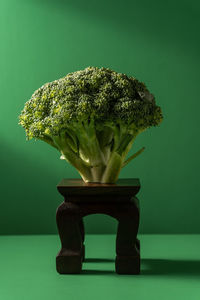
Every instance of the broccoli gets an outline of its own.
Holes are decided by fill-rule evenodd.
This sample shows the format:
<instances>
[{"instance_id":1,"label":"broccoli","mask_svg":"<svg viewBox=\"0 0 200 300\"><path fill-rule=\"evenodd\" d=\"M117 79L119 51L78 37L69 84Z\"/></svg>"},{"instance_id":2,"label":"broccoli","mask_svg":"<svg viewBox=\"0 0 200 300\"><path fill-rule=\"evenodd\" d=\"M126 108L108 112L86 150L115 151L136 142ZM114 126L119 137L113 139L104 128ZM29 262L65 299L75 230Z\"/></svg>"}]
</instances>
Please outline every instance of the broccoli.
<instances>
[{"instance_id":1,"label":"broccoli","mask_svg":"<svg viewBox=\"0 0 200 300\"><path fill-rule=\"evenodd\" d=\"M117 181L121 169L142 152L144 148L140 150L127 159L125 159L137 135L146 129L152 126L157 126L163 119L161 108L156 105L154 96L149 92L144 83L139 81L135 78L106 68L88 67L83 70L67 74L66 76L57 80L45 84L34 92L30 100L25 103L25 106L19 117L19 124L23 126L28 140L33 138L41 140L56 148L61 154L61 159L64 159L76 168L85 182L114 183Z\"/></svg>"}]
</instances>

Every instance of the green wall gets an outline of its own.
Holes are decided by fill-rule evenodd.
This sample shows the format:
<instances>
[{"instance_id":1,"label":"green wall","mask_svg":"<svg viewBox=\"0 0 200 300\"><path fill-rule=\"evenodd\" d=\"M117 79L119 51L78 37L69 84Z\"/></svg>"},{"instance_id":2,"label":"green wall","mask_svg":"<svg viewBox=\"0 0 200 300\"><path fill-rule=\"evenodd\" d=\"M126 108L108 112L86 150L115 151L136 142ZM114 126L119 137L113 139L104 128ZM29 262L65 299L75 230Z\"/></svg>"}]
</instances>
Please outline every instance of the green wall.
<instances>
[{"instance_id":1,"label":"green wall","mask_svg":"<svg viewBox=\"0 0 200 300\"><path fill-rule=\"evenodd\" d=\"M64 177L79 177L78 173L65 162L60 160L57 152L45 143L25 140L24 130L18 124L18 115L31 94L44 83L62 77L68 73L90 66L106 67L135 76L146 83L148 88L155 94L157 102L163 109L165 119L161 126L147 131L138 137L132 152L146 145L145 152L121 172L121 178L130 177L140 177L142 187L139 196L141 203L141 218L140 233L200 233L200 185L199 181L200 159L199 121L200 101L200 79L199 66L200 40L199 36L200 24L200 1L179 1L134 0L130 1L56 0L0 0L0 7L0 70L1 98L0 121L1 171L0 234L56 233L55 210L63 198L57 193L56 184ZM87 216L85 220L87 232L115 232L117 222L105 215Z\"/></svg>"}]
</instances>

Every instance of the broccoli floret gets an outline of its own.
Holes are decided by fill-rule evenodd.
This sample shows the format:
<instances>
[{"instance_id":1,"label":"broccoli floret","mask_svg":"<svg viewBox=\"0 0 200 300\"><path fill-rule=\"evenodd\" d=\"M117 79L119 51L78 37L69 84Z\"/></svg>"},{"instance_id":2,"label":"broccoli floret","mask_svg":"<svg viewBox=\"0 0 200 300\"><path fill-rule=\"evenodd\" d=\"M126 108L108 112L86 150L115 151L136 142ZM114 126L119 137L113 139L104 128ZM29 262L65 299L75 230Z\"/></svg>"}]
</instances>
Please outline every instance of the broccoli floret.
<instances>
[{"instance_id":1,"label":"broccoli floret","mask_svg":"<svg viewBox=\"0 0 200 300\"><path fill-rule=\"evenodd\" d=\"M78 171L85 182L115 183L118 178L121 169L144 150L143 148L126 160L126 157L137 135L146 129L152 126L157 126L162 120L162 112L160 107L156 105L154 95L149 92L144 83L139 81L135 78L106 68L88 67L86 69L68 74L64 77L44 85L34 92L30 100L26 102L25 106L19 117L19 123L25 128L27 139L35 138L46 142L57 149L61 154L61 158L72 164Z\"/></svg>"}]
</instances>

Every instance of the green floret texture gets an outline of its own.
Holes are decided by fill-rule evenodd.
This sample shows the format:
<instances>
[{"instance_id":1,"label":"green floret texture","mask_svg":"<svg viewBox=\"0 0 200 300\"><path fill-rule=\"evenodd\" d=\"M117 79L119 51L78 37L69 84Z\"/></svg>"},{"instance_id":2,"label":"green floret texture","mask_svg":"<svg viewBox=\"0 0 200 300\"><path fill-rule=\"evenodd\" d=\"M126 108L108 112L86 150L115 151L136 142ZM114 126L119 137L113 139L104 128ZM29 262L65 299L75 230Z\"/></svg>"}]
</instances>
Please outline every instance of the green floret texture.
<instances>
[{"instance_id":1,"label":"green floret texture","mask_svg":"<svg viewBox=\"0 0 200 300\"><path fill-rule=\"evenodd\" d=\"M68 74L64 77L49 83L45 84L34 92L30 100L27 101L19 117L19 124L22 125L26 132L27 139L35 138L46 142L58 150L61 154L61 158L72 164L78 171L85 182L116 183L121 169L143 151L144 147L128 159L126 157L137 135L149 127L159 125L163 119L161 108L156 105L154 95L150 93L144 83L139 81L135 78L106 68L88 67L89 68Z\"/></svg>"}]
</instances>

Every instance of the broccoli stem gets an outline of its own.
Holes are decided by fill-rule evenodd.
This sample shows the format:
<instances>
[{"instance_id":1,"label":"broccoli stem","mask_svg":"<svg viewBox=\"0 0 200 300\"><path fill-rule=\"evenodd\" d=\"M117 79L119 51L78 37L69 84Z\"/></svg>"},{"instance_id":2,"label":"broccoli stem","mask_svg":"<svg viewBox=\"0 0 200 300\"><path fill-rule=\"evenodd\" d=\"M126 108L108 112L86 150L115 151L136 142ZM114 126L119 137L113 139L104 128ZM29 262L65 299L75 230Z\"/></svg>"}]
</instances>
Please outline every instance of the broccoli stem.
<instances>
[{"instance_id":1,"label":"broccoli stem","mask_svg":"<svg viewBox=\"0 0 200 300\"><path fill-rule=\"evenodd\" d=\"M116 152L114 152L112 153L106 168L103 174L101 181L101 183L115 183L118 178L120 171L122 167L123 162L123 158Z\"/></svg>"},{"instance_id":2,"label":"broccoli stem","mask_svg":"<svg viewBox=\"0 0 200 300\"><path fill-rule=\"evenodd\" d=\"M51 137L46 135L46 136L39 137L38 139L43 141L47 143L58 150L60 149L56 146Z\"/></svg>"},{"instance_id":3,"label":"broccoli stem","mask_svg":"<svg viewBox=\"0 0 200 300\"><path fill-rule=\"evenodd\" d=\"M102 182L102 177L104 173L104 171L106 167L103 165L99 165L101 166L93 167L91 169L92 177L92 181L95 182Z\"/></svg>"},{"instance_id":4,"label":"broccoli stem","mask_svg":"<svg viewBox=\"0 0 200 300\"><path fill-rule=\"evenodd\" d=\"M66 128L60 131L59 135L48 137L46 136L42 139L53 146L61 152L63 158L73 166L75 167L85 182L114 183L117 181L120 171L120 170L144 150L142 149L125 161L125 158L133 143L138 132L134 131L132 132L119 124L113 127L113 125L103 127L98 131L95 126L92 118L90 121L73 124L73 127Z\"/></svg>"},{"instance_id":5,"label":"broccoli stem","mask_svg":"<svg viewBox=\"0 0 200 300\"><path fill-rule=\"evenodd\" d=\"M76 133L79 143L79 152L80 150L82 154L90 163L92 168L101 165L105 165L105 159L100 147L96 132L96 131L93 119L89 122L83 122L76 124L73 125L76 126Z\"/></svg>"},{"instance_id":6,"label":"broccoli stem","mask_svg":"<svg viewBox=\"0 0 200 300\"><path fill-rule=\"evenodd\" d=\"M107 163L110 157L111 152L111 148L113 137L114 136L113 131L110 127L106 126L104 126L104 127L97 131L97 138L99 142L100 147L104 157L105 161L105 163Z\"/></svg>"},{"instance_id":7,"label":"broccoli stem","mask_svg":"<svg viewBox=\"0 0 200 300\"><path fill-rule=\"evenodd\" d=\"M90 167L90 172L87 173L88 169L88 168L80 170L80 166L79 165L79 169L74 165L76 167L84 181L87 182L106 183L115 183L118 178L121 169L123 164L123 158L116 152L114 152L110 157L107 166L103 165L103 164L98 166L92 167Z\"/></svg>"},{"instance_id":8,"label":"broccoli stem","mask_svg":"<svg viewBox=\"0 0 200 300\"><path fill-rule=\"evenodd\" d=\"M144 151L145 147L142 147L142 148L131 156L124 162L122 167L124 167L130 162Z\"/></svg>"},{"instance_id":9,"label":"broccoli stem","mask_svg":"<svg viewBox=\"0 0 200 300\"><path fill-rule=\"evenodd\" d=\"M75 167L81 176L82 178L85 182L89 182L93 181L93 178L90 167L88 167L83 163L82 159L72 153L70 153L64 149L61 152L62 154L69 163Z\"/></svg>"},{"instance_id":10,"label":"broccoli stem","mask_svg":"<svg viewBox=\"0 0 200 300\"><path fill-rule=\"evenodd\" d=\"M65 132L63 132L58 136L56 136L52 137L53 140L56 146L67 161L71 164L77 169L84 181L88 181L92 180L92 176L90 167L80 158L78 154L74 152L67 142Z\"/></svg>"}]
</instances>

